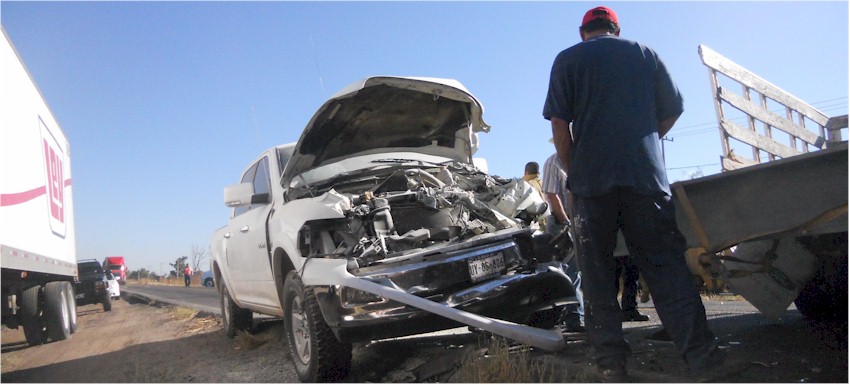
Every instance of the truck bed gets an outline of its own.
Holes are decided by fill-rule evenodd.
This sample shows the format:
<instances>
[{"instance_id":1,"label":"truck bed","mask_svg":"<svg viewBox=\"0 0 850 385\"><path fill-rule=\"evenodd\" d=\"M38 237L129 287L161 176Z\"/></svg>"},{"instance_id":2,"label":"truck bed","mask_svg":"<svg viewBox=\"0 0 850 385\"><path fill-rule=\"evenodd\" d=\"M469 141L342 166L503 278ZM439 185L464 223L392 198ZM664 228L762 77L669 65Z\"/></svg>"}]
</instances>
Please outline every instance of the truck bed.
<instances>
[{"instance_id":1,"label":"truck bed","mask_svg":"<svg viewBox=\"0 0 850 385\"><path fill-rule=\"evenodd\" d=\"M781 236L808 235L843 231L847 231L848 175L848 165L847 142L830 148L691 180L674 183L672 187L676 208L676 218L680 229L685 236L690 247L701 247L707 252L716 252L746 241Z\"/></svg>"}]
</instances>

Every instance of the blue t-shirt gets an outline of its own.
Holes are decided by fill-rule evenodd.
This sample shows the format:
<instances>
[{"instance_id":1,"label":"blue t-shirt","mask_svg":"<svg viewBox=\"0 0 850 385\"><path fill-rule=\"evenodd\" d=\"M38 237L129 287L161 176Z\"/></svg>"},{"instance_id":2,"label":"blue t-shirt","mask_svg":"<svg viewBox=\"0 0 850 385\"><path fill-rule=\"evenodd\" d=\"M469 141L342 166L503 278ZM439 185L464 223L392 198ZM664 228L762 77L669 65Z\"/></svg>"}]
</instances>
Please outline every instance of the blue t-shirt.
<instances>
[{"instance_id":1,"label":"blue t-shirt","mask_svg":"<svg viewBox=\"0 0 850 385\"><path fill-rule=\"evenodd\" d=\"M595 37L564 50L556 57L551 72L549 88L543 112L544 118L556 117L572 123L573 143L568 174L568 187L573 194L586 197L602 195L610 192L617 187L628 187L639 193L648 194L662 193L670 195L657 127L659 121L680 115L683 111L683 99L662 61L653 50L636 42L611 35Z\"/></svg>"}]
</instances>

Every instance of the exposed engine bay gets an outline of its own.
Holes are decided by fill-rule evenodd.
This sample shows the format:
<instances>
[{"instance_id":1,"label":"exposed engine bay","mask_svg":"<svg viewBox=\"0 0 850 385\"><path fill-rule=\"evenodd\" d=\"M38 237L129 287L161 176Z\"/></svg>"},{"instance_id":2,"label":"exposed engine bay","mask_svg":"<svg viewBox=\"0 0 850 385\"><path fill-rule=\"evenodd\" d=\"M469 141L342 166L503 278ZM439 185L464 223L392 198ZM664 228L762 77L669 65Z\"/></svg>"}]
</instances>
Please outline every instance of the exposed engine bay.
<instances>
[{"instance_id":1,"label":"exposed engine bay","mask_svg":"<svg viewBox=\"0 0 850 385\"><path fill-rule=\"evenodd\" d=\"M332 203L345 215L345 219L318 220L305 223L299 235L299 246L304 257L349 258L359 267L368 266L376 262L407 254L412 250L428 250L467 241L475 237L511 229L522 230L547 210L547 205L533 188L521 179L507 179L491 176L468 164L457 162L429 165L410 165L411 160L389 160L382 167L331 180L321 186L312 186L307 190L301 190L299 198L324 194L327 202Z\"/></svg>"}]
</instances>

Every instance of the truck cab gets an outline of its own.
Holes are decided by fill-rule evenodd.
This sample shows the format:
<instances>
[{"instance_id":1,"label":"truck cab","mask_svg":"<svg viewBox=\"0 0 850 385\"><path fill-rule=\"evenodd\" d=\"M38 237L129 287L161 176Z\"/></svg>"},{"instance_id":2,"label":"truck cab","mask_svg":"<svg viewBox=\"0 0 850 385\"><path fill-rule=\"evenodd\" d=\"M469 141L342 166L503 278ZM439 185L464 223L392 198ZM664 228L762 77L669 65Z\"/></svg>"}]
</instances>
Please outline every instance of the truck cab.
<instances>
[{"instance_id":1,"label":"truck cab","mask_svg":"<svg viewBox=\"0 0 850 385\"><path fill-rule=\"evenodd\" d=\"M124 285L126 283L126 279L127 267L123 256L109 256L111 257L106 257L103 263L103 269L112 272L116 280L120 285Z\"/></svg>"}]
</instances>

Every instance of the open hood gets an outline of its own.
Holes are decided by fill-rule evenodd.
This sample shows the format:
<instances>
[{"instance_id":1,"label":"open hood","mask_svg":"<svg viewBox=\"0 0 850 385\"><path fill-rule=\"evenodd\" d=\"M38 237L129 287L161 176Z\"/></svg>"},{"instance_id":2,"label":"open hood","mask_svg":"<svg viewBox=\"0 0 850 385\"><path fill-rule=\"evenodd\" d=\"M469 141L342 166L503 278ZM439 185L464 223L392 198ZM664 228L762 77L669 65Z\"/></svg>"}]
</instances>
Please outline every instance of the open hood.
<instances>
[{"instance_id":1,"label":"open hood","mask_svg":"<svg viewBox=\"0 0 850 385\"><path fill-rule=\"evenodd\" d=\"M477 132L489 132L489 127L482 119L483 108L476 98L470 94L462 84L451 79L422 78L381 76L365 78L349 85L331 97L314 115L305 128L284 171L284 184L297 175L314 168L355 156L382 153L411 152L443 157L471 164L478 145Z\"/></svg>"}]
</instances>

